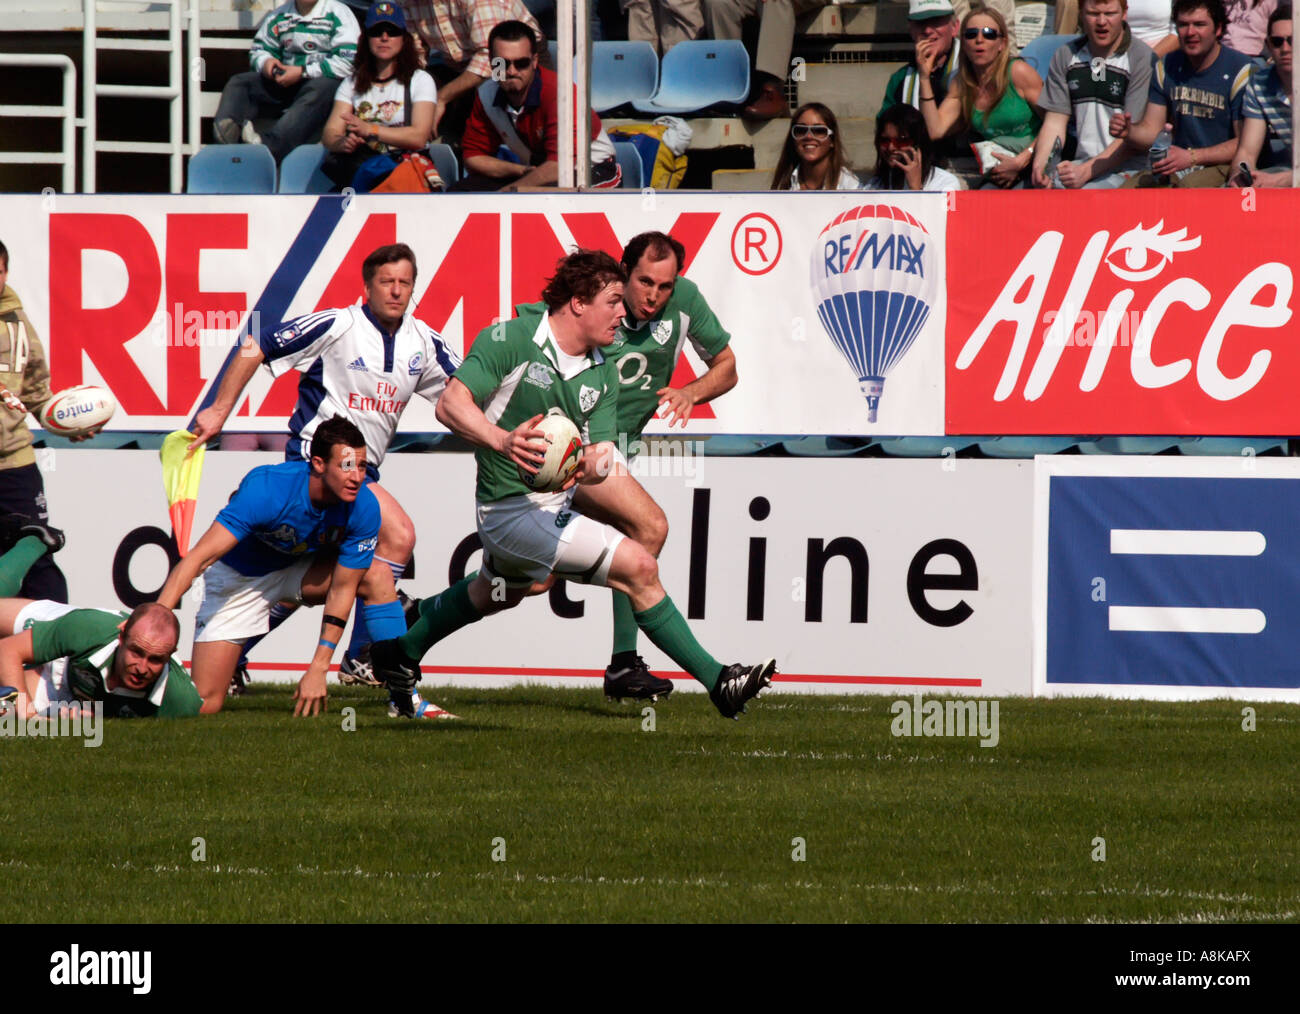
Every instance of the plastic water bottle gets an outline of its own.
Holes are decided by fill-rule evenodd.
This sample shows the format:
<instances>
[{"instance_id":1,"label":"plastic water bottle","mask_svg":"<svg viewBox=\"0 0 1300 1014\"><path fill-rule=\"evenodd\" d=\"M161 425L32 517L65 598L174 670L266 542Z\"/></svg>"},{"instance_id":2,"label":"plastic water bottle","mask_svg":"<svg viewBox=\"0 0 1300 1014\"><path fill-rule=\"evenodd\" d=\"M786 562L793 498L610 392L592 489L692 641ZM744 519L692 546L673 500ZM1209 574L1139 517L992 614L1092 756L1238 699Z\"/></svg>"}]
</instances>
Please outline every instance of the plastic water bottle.
<instances>
[{"instance_id":1,"label":"plastic water bottle","mask_svg":"<svg viewBox=\"0 0 1300 1014\"><path fill-rule=\"evenodd\" d=\"M1149 149L1149 165L1161 185L1168 185L1169 179L1167 175L1160 173L1155 173L1154 166L1168 156L1172 141L1171 133L1163 127Z\"/></svg>"}]
</instances>

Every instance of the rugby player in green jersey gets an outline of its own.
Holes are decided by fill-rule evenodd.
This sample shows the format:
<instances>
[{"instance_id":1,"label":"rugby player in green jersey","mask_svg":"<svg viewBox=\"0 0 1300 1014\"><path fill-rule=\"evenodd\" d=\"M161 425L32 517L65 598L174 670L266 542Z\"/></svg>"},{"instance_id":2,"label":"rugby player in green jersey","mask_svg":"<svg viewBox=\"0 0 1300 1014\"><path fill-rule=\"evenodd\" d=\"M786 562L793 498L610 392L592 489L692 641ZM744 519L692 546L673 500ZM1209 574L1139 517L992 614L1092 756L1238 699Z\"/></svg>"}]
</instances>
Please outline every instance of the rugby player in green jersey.
<instances>
[{"instance_id":1,"label":"rugby player in green jersey","mask_svg":"<svg viewBox=\"0 0 1300 1014\"><path fill-rule=\"evenodd\" d=\"M28 569L39 559L64 545L61 531L31 522L15 532L0 522L0 544L9 546L0 560L0 648L0 701L15 700L21 717L56 717L62 707L102 703L104 717L177 717L198 715L201 701L188 674L174 654L180 634L179 625L172 612L154 603L144 603L130 613L100 609L83 609L52 601L14 598Z\"/></svg>"},{"instance_id":2,"label":"rugby player in green jersey","mask_svg":"<svg viewBox=\"0 0 1300 1014\"><path fill-rule=\"evenodd\" d=\"M654 555L634 539L576 509L573 490L592 488L607 480L615 449L620 388L614 362L602 353L616 341L624 310L625 267L603 252L577 251L561 261L543 293L547 311L539 318L529 315L483 330L438 403L438 420L478 448L477 518L484 559L480 571L421 603L419 618L404 636L372 645L372 661L397 700L420 679L419 661L431 646L458 629L548 588L556 577L611 587L629 597L634 622L652 642L708 689L713 703L725 717L737 717L749 700L770 684L776 662L723 666L699 644L661 584ZM586 448L579 469L560 492L534 492L519 478L518 467L535 471L542 458L537 422L557 407L582 431Z\"/></svg>"},{"instance_id":3,"label":"rugby player in green jersey","mask_svg":"<svg viewBox=\"0 0 1300 1014\"><path fill-rule=\"evenodd\" d=\"M629 460L643 447L642 432L652 417L660 414L670 425L685 426L695 407L730 391L737 382L736 363L729 336L694 283L679 276L685 262L685 249L678 240L662 232L645 232L634 237L623 250L622 263L628 274L623 297L625 313L615 340L604 352L614 363L619 385L616 420L617 439L612 470L604 482L579 487L572 503L581 513L613 525L657 558L667 538L668 524L664 511L629 472ZM604 677L604 693L611 698L657 699L672 692L673 683L652 674L637 651L639 630L629 596L617 590L613 592L613 642L611 660ZM678 389L669 384L688 341L708 368L702 376ZM547 310L544 302L518 307L520 317L538 318Z\"/></svg>"}]
</instances>

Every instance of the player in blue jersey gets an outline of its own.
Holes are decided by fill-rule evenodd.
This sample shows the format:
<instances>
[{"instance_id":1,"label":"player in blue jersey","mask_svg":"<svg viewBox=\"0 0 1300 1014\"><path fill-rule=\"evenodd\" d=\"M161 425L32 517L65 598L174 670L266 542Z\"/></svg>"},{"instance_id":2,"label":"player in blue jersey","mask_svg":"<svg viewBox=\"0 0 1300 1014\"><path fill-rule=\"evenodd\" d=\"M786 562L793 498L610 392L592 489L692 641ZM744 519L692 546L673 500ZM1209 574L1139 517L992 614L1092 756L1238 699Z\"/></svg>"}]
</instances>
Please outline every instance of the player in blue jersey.
<instances>
[{"instance_id":1,"label":"player in blue jersey","mask_svg":"<svg viewBox=\"0 0 1300 1014\"><path fill-rule=\"evenodd\" d=\"M436 403L460 360L433 329L407 313L417 273L414 252L404 243L376 248L362 264L365 304L311 313L264 330L258 338L249 337L224 374L212 404L196 415L193 447L219 434L249 380L263 363L277 377L293 369L300 371L298 404L289 424L291 438L286 448L287 460L304 460L315 431L322 421L338 414L352 421L365 436L368 487L377 498L383 519L371 579L378 586L395 588L414 552L415 532L411 518L379 482L379 469L408 400L416 394ZM355 617L352 638L340 668L341 682L377 685L366 656L370 639L396 636L406 631L401 606L394 596L391 607ZM419 717L449 717L447 712L419 699L414 704ZM272 628L292 611L283 606L272 613Z\"/></svg>"},{"instance_id":2,"label":"player in blue jersey","mask_svg":"<svg viewBox=\"0 0 1300 1014\"><path fill-rule=\"evenodd\" d=\"M337 416L315 427L308 460L259 467L250 471L206 533L170 573L157 602L174 610L200 573L205 575L204 596L196 617L192 672L206 714L220 710L245 639L268 633L272 606L281 601L325 605L320 640L295 693L295 715L315 715L326 707L326 677L347 617L359 593L369 612L396 601L391 582L375 582L372 564L382 519L378 499L366 483L366 443L358 427Z\"/></svg>"}]
</instances>

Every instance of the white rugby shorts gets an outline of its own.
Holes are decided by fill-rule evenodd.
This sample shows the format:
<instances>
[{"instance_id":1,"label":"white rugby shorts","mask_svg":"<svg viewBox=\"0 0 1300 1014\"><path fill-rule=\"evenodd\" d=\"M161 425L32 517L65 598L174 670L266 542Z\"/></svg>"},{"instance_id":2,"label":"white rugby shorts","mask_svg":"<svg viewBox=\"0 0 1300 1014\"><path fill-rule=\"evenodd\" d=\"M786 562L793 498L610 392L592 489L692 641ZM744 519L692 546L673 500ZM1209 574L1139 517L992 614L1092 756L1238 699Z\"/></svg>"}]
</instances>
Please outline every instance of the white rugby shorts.
<instances>
[{"instance_id":1,"label":"white rugby shorts","mask_svg":"<svg viewBox=\"0 0 1300 1014\"><path fill-rule=\"evenodd\" d=\"M315 554L304 554L303 559L285 568L260 576L246 576L218 560L204 572L204 596L195 618L195 642L226 641L240 641L269 631L270 608L279 601L300 601L303 578L316 558Z\"/></svg>"},{"instance_id":2,"label":"white rugby shorts","mask_svg":"<svg viewBox=\"0 0 1300 1014\"><path fill-rule=\"evenodd\" d=\"M580 583L606 585L615 550L625 536L610 526L596 521L574 510L568 494L549 502L540 503L523 496L477 506L477 528L483 547L482 574L489 579L499 577L512 587L523 587L552 575Z\"/></svg>"}]
</instances>

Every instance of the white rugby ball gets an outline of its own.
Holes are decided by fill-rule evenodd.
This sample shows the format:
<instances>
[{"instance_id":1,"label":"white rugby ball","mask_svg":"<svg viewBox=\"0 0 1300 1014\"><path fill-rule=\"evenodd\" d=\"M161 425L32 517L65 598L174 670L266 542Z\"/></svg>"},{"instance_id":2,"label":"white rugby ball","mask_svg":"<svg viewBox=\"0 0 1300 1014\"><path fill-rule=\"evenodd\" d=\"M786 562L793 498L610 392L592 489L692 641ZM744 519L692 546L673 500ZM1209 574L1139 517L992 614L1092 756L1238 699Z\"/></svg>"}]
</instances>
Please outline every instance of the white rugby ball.
<instances>
[{"instance_id":1,"label":"white rugby ball","mask_svg":"<svg viewBox=\"0 0 1300 1014\"><path fill-rule=\"evenodd\" d=\"M536 428L544 433L547 446L544 460L536 474L531 473L517 465L518 474L525 485L538 492L551 492L560 489L577 468L583 453L582 437L574 423L557 409L553 409L551 413L540 420Z\"/></svg>"},{"instance_id":2,"label":"white rugby ball","mask_svg":"<svg viewBox=\"0 0 1300 1014\"><path fill-rule=\"evenodd\" d=\"M49 433L65 437L76 437L101 427L111 419L117 408L117 402L110 391L95 385L79 385L54 394L41 411L40 422Z\"/></svg>"}]
</instances>

